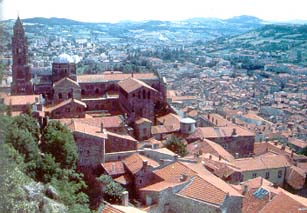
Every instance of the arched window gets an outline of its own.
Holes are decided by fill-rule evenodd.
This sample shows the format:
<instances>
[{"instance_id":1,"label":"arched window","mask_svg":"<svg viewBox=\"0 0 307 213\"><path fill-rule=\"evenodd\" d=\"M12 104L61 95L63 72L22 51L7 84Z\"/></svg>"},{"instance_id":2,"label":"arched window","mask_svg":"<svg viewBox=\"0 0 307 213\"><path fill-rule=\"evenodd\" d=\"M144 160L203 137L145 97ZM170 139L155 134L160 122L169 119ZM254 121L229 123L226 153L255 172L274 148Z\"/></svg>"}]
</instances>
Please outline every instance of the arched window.
<instances>
[{"instance_id":1,"label":"arched window","mask_svg":"<svg viewBox=\"0 0 307 213\"><path fill-rule=\"evenodd\" d=\"M138 93L138 97L140 100L141 96L141 91L139 91Z\"/></svg>"},{"instance_id":2,"label":"arched window","mask_svg":"<svg viewBox=\"0 0 307 213\"><path fill-rule=\"evenodd\" d=\"M70 91L68 94L68 99L71 98L72 98L72 93Z\"/></svg>"},{"instance_id":3,"label":"arched window","mask_svg":"<svg viewBox=\"0 0 307 213\"><path fill-rule=\"evenodd\" d=\"M99 94L99 89L97 88L96 87L95 94Z\"/></svg>"},{"instance_id":4,"label":"arched window","mask_svg":"<svg viewBox=\"0 0 307 213\"><path fill-rule=\"evenodd\" d=\"M143 95L143 99L146 99L146 91L144 90L142 91Z\"/></svg>"},{"instance_id":5,"label":"arched window","mask_svg":"<svg viewBox=\"0 0 307 213\"><path fill-rule=\"evenodd\" d=\"M83 88L81 91L81 95L85 95L85 90Z\"/></svg>"}]
</instances>

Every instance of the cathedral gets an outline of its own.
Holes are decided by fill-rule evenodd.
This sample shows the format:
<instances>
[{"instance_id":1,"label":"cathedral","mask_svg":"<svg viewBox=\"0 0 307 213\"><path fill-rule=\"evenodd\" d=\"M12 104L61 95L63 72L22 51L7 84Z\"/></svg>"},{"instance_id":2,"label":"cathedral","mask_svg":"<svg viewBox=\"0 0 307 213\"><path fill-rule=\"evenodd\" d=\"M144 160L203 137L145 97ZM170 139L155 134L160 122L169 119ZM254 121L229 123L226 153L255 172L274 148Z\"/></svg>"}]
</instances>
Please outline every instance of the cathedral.
<instances>
[{"instance_id":1,"label":"cathedral","mask_svg":"<svg viewBox=\"0 0 307 213\"><path fill-rule=\"evenodd\" d=\"M160 77L158 73L124 73L116 71L109 71L99 74L81 75L77 75L76 68L76 59L64 53L57 57L52 63L52 74L49 76L33 76L29 65L27 41L23 25L19 17L18 17L14 26L14 33L12 39L12 45L13 63L12 67L13 79L11 87L11 96L18 96L39 95L44 101L43 113L50 118L58 119L63 118L81 118L103 112L112 115L123 114L130 124L141 118L144 118L154 122L155 114L163 109L166 105L166 83L164 79Z\"/></svg>"}]
</instances>

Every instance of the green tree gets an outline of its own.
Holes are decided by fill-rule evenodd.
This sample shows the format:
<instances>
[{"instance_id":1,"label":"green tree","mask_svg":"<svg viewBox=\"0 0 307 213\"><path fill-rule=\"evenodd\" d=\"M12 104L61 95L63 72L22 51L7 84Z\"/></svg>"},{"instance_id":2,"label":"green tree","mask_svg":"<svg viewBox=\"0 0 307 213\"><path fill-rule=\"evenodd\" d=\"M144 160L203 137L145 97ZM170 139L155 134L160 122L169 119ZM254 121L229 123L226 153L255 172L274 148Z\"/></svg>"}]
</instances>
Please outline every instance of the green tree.
<instances>
[{"instance_id":1,"label":"green tree","mask_svg":"<svg viewBox=\"0 0 307 213\"><path fill-rule=\"evenodd\" d=\"M43 131L42 140L42 145L41 147L43 152L52 154L54 157L56 162L60 163L61 167L67 169L75 169L78 155L77 154L77 147L74 141L73 135L72 134L69 129L57 121L50 121L46 127Z\"/></svg>"},{"instance_id":2,"label":"green tree","mask_svg":"<svg viewBox=\"0 0 307 213\"><path fill-rule=\"evenodd\" d=\"M39 140L40 132L40 128L38 122L32 117L27 114L23 114L14 118L13 123L17 128L27 130L31 133L33 137L36 141L37 143Z\"/></svg>"},{"instance_id":3,"label":"green tree","mask_svg":"<svg viewBox=\"0 0 307 213\"><path fill-rule=\"evenodd\" d=\"M34 212L35 208L33 204L27 200L25 191L22 188L22 186L30 182L30 179L19 169L19 165L15 162L11 155L12 151L16 152L13 154L16 158L17 152L13 150L13 149L5 144L0 144L0 204L0 212ZM21 156L17 157L21 159Z\"/></svg>"},{"instance_id":4,"label":"green tree","mask_svg":"<svg viewBox=\"0 0 307 213\"><path fill-rule=\"evenodd\" d=\"M75 171L71 170L62 170L59 178L53 178L51 182L51 185L55 187L57 190L59 194L60 198L63 203L69 207L71 213L72 212L89 212L88 205L88 197L85 193L81 192L87 187L83 180L82 179L82 175L75 173Z\"/></svg>"},{"instance_id":5,"label":"green tree","mask_svg":"<svg viewBox=\"0 0 307 213\"><path fill-rule=\"evenodd\" d=\"M37 162L40 157L40 153L37 142L33 138L31 133L27 130L26 129L14 128L15 126L14 125L8 129L8 133L6 137L6 142L12 145L20 154L24 155L25 164L26 163L32 161L33 161Z\"/></svg>"},{"instance_id":6,"label":"green tree","mask_svg":"<svg viewBox=\"0 0 307 213\"><path fill-rule=\"evenodd\" d=\"M125 190L121 185L113 181L112 177L111 177L107 175L101 175L98 179L101 183L103 185L102 187L103 195L104 199L111 203L119 203L121 199L122 194Z\"/></svg>"},{"instance_id":7,"label":"green tree","mask_svg":"<svg viewBox=\"0 0 307 213\"><path fill-rule=\"evenodd\" d=\"M170 138L168 138L165 145L166 147L167 148L177 154L183 157L184 156L188 154L188 152L186 148L186 146L181 140L176 137L172 135Z\"/></svg>"},{"instance_id":8,"label":"green tree","mask_svg":"<svg viewBox=\"0 0 307 213\"><path fill-rule=\"evenodd\" d=\"M60 166L57 162L56 164L54 157L50 154L46 153L42 158L42 159L40 162L36 171L36 179L39 181L46 183L50 182L52 179L53 178L57 178L60 171Z\"/></svg>"}]
</instances>

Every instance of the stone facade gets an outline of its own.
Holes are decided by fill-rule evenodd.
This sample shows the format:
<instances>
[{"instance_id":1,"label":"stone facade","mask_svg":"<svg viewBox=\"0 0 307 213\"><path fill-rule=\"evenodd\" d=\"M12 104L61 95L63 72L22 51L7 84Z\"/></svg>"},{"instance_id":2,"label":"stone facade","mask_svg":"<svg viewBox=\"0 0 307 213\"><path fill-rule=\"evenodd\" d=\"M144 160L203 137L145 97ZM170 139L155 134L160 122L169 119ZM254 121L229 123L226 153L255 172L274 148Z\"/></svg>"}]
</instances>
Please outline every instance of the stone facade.
<instances>
[{"instance_id":1,"label":"stone facade","mask_svg":"<svg viewBox=\"0 0 307 213\"><path fill-rule=\"evenodd\" d=\"M77 80L76 73L76 64L74 63L68 62L62 61L64 62L54 62L52 65L52 81L55 82L56 82L66 77L68 77L75 81Z\"/></svg>"},{"instance_id":2,"label":"stone facade","mask_svg":"<svg viewBox=\"0 0 307 213\"><path fill-rule=\"evenodd\" d=\"M78 83L74 81L69 78L66 77L62 79L55 83L54 82L53 89L54 92L53 97L53 103L59 103L65 100L72 98L72 97L79 100L81 99L81 91L80 87Z\"/></svg>"},{"instance_id":3,"label":"stone facade","mask_svg":"<svg viewBox=\"0 0 307 213\"><path fill-rule=\"evenodd\" d=\"M109 132L108 133L108 139L107 137L105 148L106 146L106 153L117 152L128 151L137 149L137 142L135 139L128 135L120 135L115 133Z\"/></svg>"},{"instance_id":4,"label":"stone facade","mask_svg":"<svg viewBox=\"0 0 307 213\"><path fill-rule=\"evenodd\" d=\"M134 128L135 132L135 135L138 140L145 140L151 137L151 129L152 123L151 121L147 119L141 118L135 122Z\"/></svg>"},{"instance_id":5,"label":"stone facade","mask_svg":"<svg viewBox=\"0 0 307 213\"><path fill-rule=\"evenodd\" d=\"M105 139L100 137L96 137L92 135L87 134L78 132L74 132L73 135L78 148L78 164L79 166L94 167L105 161Z\"/></svg>"},{"instance_id":6,"label":"stone facade","mask_svg":"<svg viewBox=\"0 0 307 213\"><path fill-rule=\"evenodd\" d=\"M84 118L85 116L86 108L86 104L82 102L75 99L67 99L69 100L60 103L52 107L50 107L47 109L46 110L46 115L53 119L70 118Z\"/></svg>"},{"instance_id":7,"label":"stone facade","mask_svg":"<svg viewBox=\"0 0 307 213\"><path fill-rule=\"evenodd\" d=\"M31 69L28 63L28 52L27 39L26 39L24 30L23 26L19 17L18 18L14 26L14 33L12 39L12 53L13 57L12 74L13 81L11 87L11 94L14 95L28 95L33 94L33 86L31 81L32 77L32 74Z\"/></svg>"}]
</instances>

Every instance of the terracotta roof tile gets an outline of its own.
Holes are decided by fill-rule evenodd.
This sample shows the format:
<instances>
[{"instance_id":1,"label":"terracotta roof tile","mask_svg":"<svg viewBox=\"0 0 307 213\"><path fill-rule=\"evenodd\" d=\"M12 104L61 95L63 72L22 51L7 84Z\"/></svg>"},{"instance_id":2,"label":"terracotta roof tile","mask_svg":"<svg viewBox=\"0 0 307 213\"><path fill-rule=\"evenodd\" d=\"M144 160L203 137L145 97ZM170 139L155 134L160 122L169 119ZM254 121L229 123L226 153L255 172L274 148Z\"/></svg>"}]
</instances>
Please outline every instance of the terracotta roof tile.
<instances>
[{"instance_id":1,"label":"terracotta roof tile","mask_svg":"<svg viewBox=\"0 0 307 213\"><path fill-rule=\"evenodd\" d=\"M155 174L159 177L165 181L170 182L176 183L181 182L182 175L186 175L188 179L196 175L197 173L193 171L185 165L183 163L177 162L175 162L161 169L154 171Z\"/></svg>"},{"instance_id":2,"label":"terracotta roof tile","mask_svg":"<svg viewBox=\"0 0 307 213\"><path fill-rule=\"evenodd\" d=\"M70 83L76 85L74 86L80 87L78 83L78 82L75 81L67 77L63 78L53 84L53 87L56 87L66 81Z\"/></svg>"},{"instance_id":3,"label":"terracotta roof tile","mask_svg":"<svg viewBox=\"0 0 307 213\"><path fill-rule=\"evenodd\" d=\"M209 139L225 137L231 137L234 129L236 130L236 135L239 136L255 136L255 134L251 132L240 127L198 127L194 133L187 138L194 139L206 138Z\"/></svg>"},{"instance_id":4,"label":"terracotta roof tile","mask_svg":"<svg viewBox=\"0 0 307 213\"><path fill-rule=\"evenodd\" d=\"M137 153L135 153L131 155L123 160L123 162L124 164L131 173L134 174L140 171L143 167L143 162L146 161L148 162L148 166L150 166L154 168L159 166L159 163L151 159Z\"/></svg>"},{"instance_id":5,"label":"terracotta roof tile","mask_svg":"<svg viewBox=\"0 0 307 213\"><path fill-rule=\"evenodd\" d=\"M124 80L132 76L131 74L121 73L104 73L106 74L102 74L82 75L78 75L78 82L81 83L104 82L113 81L119 81ZM133 77L139 80L155 79L159 79L158 78L154 73L135 73L134 72Z\"/></svg>"},{"instance_id":6,"label":"terracotta roof tile","mask_svg":"<svg viewBox=\"0 0 307 213\"><path fill-rule=\"evenodd\" d=\"M287 169L286 174L286 182L292 187L297 190L299 190L303 188L306 180L306 173L301 169L295 166L291 166L291 167Z\"/></svg>"},{"instance_id":7,"label":"terracotta roof tile","mask_svg":"<svg viewBox=\"0 0 307 213\"><path fill-rule=\"evenodd\" d=\"M105 204L104 208L102 209L101 213L125 213L125 212L118 209L114 207L110 204Z\"/></svg>"},{"instance_id":8,"label":"terracotta roof tile","mask_svg":"<svg viewBox=\"0 0 307 213\"><path fill-rule=\"evenodd\" d=\"M236 167L241 169L241 171L251 171L269 169L276 168L280 168L287 167L291 166L286 157L281 155L277 155L279 156L262 156L251 158L249 158L237 159L232 162L231 163Z\"/></svg>"},{"instance_id":9,"label":"terracotta roof tile","mask_svg":"<svg viewBox=\"0 0 307 213\"><path fill-rule=\"evenodd\" d=\"M67 124L67 127L73 132L78 132L83 133L94 136L106 139L107 137L107 133L105 132L101 132L101 128L94 126L90 125L80 122L72 120L73 121L69 124Z\"/></svg>"},{"instance_id":10,"label":"terracotta roof tile","mask_svg":"<svg viewBox=\"0 0 307 213\"><path fill-rule=\"evenodd\" d=\"M53 106L46 107L45 111L51 112L64 106L68 104L72 103L72 102L82 106L86 108L88 106L85 103L79 100L73 98L69 98L71 99L68 99Z\"/></svg>"},{"instance_id":11,"label":"terracotta roof tile","mask_svg":"<svg viewBox=\"0 0 307 213\"><path fill-rule=\"evenodd\" d=\"M199 152L201 149L201 151L203 154L208 153L212 154L216 156L220 156L225 160L230 161L234 160L234 157L220 145L207 139L202 139L204 140L194 142L187 145L187 149L190 153Z\"/></svg>"},{"instance_id":12,"label":"terracotta roof tile","mask_svg":"<svg viewBox=\"0 0 307 213\"><path fill-rule=\"evenodd\" d=\"M227 194L216 186L210 183L198 176L197 176L193 179L191 183L187 185L184 189L183 189L177 194L192 198L202 201L211 203L219 205L222 205Z\"/></svg>"},{"instance_id":13,"label":"terracotta roof tile","mask_svg":"<svg viewBox=\"0 0 307 213\"><path fill-rule=\"evenodd\" d=\"M64 124L68 124L72 122L72 120L94 126L101 128L101 123L103 123L103 127L106 128L117 128L122 127L123 120L119 117L121 116L108 116L104 117L99 117L79 118L63 119L59 119L57 120Z\"/></svg>"},{"instance_id":14,"label":"terracotta roof tile","mask_svg":"<svg viewBox=\"0 0 307 213\"><path fill-rule=\"evenodd\" d=\"M116 175L121 175L125 173L125 171L123 163L120 161L113 161L111 162L106 162L101 164L101 165L107 173L107 174L111 176Z\"/></svg>"},{"instance_id":15,"label":"terracotta roof tile","mask_svg":"<svg viewBox=\"0 0 307 213\"><path fill-rule=\"evenodd\" d=\"M159 92L158 91L147 84L137 79L133 78L130 78L123 80L118 83L118 84L122 89L128 93L130 93L142 87L144 87L151 90L155 92Z\"/></svg>"},{"instance_id":16,"label":"terracotta roof tile","mask_svg":"<svg viewBox=\"0 0 307 213\"><path fill-rule=\"evenodd\" d=\"M283 213L296 212L298 213L303 212L307 212L306 210L304 211L299 211L300 208L305 208L305 210L307 206L306 206L302 204L296 200L286 195L285 193L281 192L281 193L275 196L270 202L265 205L263 209L258 212L265 213L270 213L274 212Z\"/></svg>"},{"instance_id":17,"label":"terracotta roof tile","mask_svg":"<svg viewBox=\"0 0 307 213\"><path fill-rule=\"evenodd\" d=\"M41 96L37 95L23 95L17 96L13 95L15 96L8 96L4 98L4 104L9 105L13 105L11 106L18 105L24 105L31 104L35 103L35 99L37 99L39 100L39 98Z\"/></svg>"}]
</instances>

